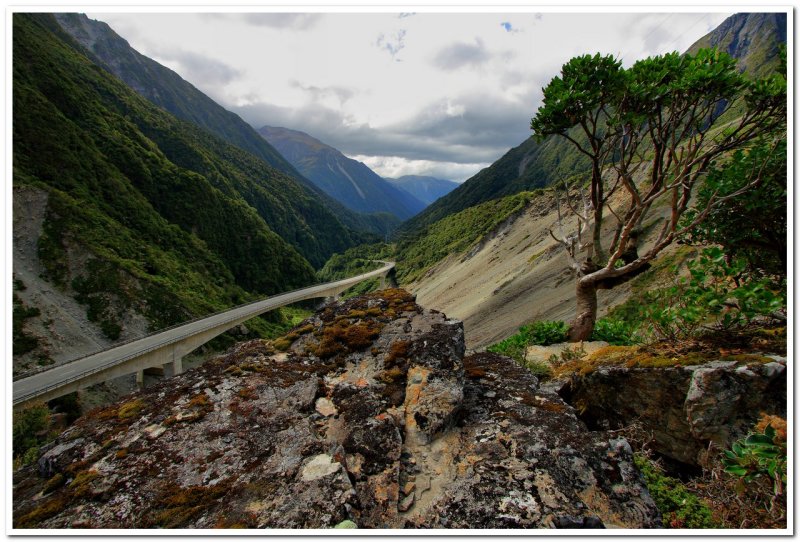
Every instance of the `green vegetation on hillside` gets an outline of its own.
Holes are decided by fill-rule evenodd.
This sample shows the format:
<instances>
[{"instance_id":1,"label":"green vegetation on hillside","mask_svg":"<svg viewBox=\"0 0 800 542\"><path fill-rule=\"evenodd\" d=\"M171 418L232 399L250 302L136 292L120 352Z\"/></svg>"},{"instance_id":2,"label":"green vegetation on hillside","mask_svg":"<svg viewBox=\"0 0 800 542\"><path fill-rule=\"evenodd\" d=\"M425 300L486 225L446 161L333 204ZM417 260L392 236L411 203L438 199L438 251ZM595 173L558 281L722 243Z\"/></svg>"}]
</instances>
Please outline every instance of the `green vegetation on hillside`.
<instances>
[{"instance_id":1,"label":"green vegetation on hillside","mask_svg":"<svg viewBox=\"0 0 800 542\"><path fill-rule=\"evenodd\" d=\"M407 283L420 279L429 268L449 255L459 255L480 241L490 232L516 213L522 212L530 201L541 193L534 192L523 192L515 195L489 201L449 216L430 225L417 237L404 239L398 242L397 275L400 282Z\"/></svg>"},{"instance_id":2,"label":"green vegetation on hillside","mask_svg":"<svg viewBox=\"0 0 800 542\"><path fill-rule=\"evenodd\" d=\"M49 15L14 14L14 184L34 186L50 194L38 253L51 280L62 288L72 288L110 338L118 335L120 313L132 308L142 312L155 329L252 299L254 295L270 294L300 287L314 281L314 270L298 252L271 229L262 216L269 216L293 245L308 251L319 263L338 246L347 247L346 230L321 205L286 178L252 156L217 139L153 106L83 56ZM76 258L91 262L86 270L75 266Z\"/></svg>"}]
</instances>

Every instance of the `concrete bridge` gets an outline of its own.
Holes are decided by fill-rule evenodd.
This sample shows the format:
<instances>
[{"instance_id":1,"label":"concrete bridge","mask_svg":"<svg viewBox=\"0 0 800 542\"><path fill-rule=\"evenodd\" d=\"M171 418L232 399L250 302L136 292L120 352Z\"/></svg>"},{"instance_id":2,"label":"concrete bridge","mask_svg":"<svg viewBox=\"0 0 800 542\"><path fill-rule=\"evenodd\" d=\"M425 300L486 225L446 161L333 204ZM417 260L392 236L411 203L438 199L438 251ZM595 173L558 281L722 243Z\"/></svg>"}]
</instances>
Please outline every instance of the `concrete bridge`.
<instances>
[{"instance_id":1,"label":"concrete bridge","mask_svg":"<svg viewBox=\"0 0 800 542\"><path fill-rule=\"evenodd\" d=\"M13 387L13 408L23 408L35 402L47 401L95 384L136 372L139 383L144 369L159 368L172 363L174 375L182 372L182 358L195 349L228 330L256 316L283 306L309 299L336 297L353 285L373 277L381 277L381 287L385 287L385 279L395 266L394 262L383 262L384 266L379 269L346 279L313 286L281 294L166 329L110 348L104 351L71 361L14 382Z\"/></svg>"}]
</instances>

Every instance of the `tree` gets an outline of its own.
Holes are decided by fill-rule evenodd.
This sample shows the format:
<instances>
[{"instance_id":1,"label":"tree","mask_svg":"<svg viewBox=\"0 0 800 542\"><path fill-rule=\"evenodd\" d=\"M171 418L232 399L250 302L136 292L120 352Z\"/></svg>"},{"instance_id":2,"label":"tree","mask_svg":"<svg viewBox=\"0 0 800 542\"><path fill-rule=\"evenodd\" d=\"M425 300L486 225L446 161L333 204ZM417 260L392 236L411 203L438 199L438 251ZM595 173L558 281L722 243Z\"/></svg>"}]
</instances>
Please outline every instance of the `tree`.
<instances>
[{"instance_id":1,"label":"tree","mask_svg":"<svg viewBox=\"0 0 800 542\"><path fill-rule=\"evenodd\" d=\"M564 206L577 221L577 231L567 236L559 198L559 230L550 234L565 248L576 276L576 316L569 330L570 341L587 340L592 333L597 313L597 290L616 287L644 271L659 253L706 218L715 207L760 183L760 175L750 179L735 193L714 194L688 224L680 222L690 203L693 188L715 161L779 127L786 120L785 79L778 75L752 82L738 72L730 55L706 48L693 56L671 53L641 60L626 70L613 56L587 55L571 59L544 89L543 103L530 123L537 138L555 135L566 138L592 162L588 196L581 186L575 196L567 187ZM639 247L643 223L660 205L667 205L669 213L648 247ZM603 231L613 230L611 242L605 248Z\"/></svg>"}]
</instances>

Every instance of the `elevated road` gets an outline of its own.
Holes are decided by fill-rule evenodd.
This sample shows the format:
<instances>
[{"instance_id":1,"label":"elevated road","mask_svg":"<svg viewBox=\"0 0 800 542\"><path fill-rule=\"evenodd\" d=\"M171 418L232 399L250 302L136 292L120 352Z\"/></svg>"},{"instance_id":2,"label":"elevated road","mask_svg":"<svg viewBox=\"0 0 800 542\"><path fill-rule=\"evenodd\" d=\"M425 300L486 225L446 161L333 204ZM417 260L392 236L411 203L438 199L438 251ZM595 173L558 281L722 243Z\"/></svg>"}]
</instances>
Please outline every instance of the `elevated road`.
<instances>
[{"instance_id":1,"label":"elevated road","mask_svg":"<svg viewBox=\"0 0 800 542\"><path fill-rule=\"evenodd\" d=\"M34 402L49 400L107 380L172 363L175 375L182 372L182 357L224 332L254 317L277 308L304 300L336 296L355 284L374 277L381 277L383 283L386 276L395 266L394 262L383 262L384 266L379 269L346 279L313 286L277 295L173 327L60 365L17 381L13 383L13 408L23 407Z\"/></svg>"}]
</instances>

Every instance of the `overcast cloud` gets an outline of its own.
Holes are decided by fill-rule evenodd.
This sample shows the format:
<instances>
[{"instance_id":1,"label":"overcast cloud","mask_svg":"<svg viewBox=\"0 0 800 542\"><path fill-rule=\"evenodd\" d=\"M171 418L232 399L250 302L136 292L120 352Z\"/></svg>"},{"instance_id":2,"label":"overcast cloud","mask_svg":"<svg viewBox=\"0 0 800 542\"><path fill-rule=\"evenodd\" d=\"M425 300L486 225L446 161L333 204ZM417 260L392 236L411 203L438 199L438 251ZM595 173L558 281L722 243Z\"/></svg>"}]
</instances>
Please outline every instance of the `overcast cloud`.
<instances>
[{"instance_id":1,"label":"overcast cloud","mask_svg":"<svg viewBox=\"0 0 800 542\"><path fill-rule=\"evenodd\" d=\"M304 131L368 165L381 175L427 174L463 182L530 136L529 123L541 101L541 90L567 60L577 54L600 52L615 55L628 65L645 56L676 50L681 52L724 20L731 13L593 13L585 14L531 13L361 13L151 14L89 13L90 17L105 21L137 50L177 71L181 76L257 128L264 125L281 126Z\"/></svg>"}]
</instances>

